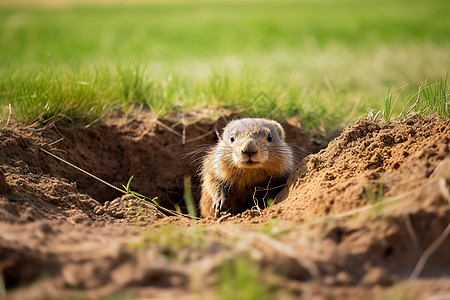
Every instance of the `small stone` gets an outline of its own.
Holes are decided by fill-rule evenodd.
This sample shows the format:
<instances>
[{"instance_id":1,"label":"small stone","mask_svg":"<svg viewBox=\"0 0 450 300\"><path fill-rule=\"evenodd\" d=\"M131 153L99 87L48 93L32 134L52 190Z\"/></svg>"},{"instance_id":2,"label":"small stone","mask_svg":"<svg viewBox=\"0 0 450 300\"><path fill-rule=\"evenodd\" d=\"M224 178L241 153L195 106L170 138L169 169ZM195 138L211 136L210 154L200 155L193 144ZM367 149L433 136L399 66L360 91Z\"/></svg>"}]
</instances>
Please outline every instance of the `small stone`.
<instances>
[{"instance_id":1,"label":"small stone","mask_svg":"<svg viewBox=\"0 0 450 300\"><path fill-rule=\"evenodd\" d=\"M69 264L64 267L62 271L62 276L64 283L67 287L72 287L78 288L82 287L82 280L80 280L80 269L77 265L73 264Z\"/></svg>"},{"instance_id":2,"label":"small stone","mask_svg":"<svg viewBox=\"0 0 450 300\"><path fill-rule=\"evenodd\" d=\"M356 282L355 278L348 273L344 271L340 271L335 277L336 283L340 285L345 285L347 286L354 285Z\"/></svg>"},{"instance_id":3,"label":"small stone","mask_svg":"<svg viewBox=\"0 0 450 300\"><path fill-rule=\"evenodd\" d=\"M330 275L328 275L323 278L323 281L326 286L327 285L332 286L336 284L336 282L334 276Z\"/></svg>"},{"instance_id":4,"label":"small stone","mask_svg":"<svg viewBox=\"0 0 450 300\"><path fill-rule=\"evenodd\" d=\"M385 286L390 285L393 283L393 279L384 269L377 267L370 269L362 279L361 282L362 285L367 286L380 285Z\"/></svg>"},{"instance_id":5,"label":"small stone","mask_svg":"<svg viewBox=\"0 0 450 300\"><path fill-rule=\"evenodd\" d=\"M100 206L96 206L94 209L94 213L98 215L101 215L105 213L105 211L103 207L99 205Z\"/></svg>"},{"instance_id":6,"label":"small stone","mask_svg":"<svg viewBox=\"0 0 450 300\"><path fill-rule=\"evenodd\" d=\"M45 221L41 221L43 222L40 222L38 226L38 230L39 230L44 233L51 233L53 232L53 228L52 227L49 223L50 222Z\"/></svg>"},{"instance_id":7,"label":"small stone","mask_svg":"<svg viewBox=\"0 0 450 300\"><path fill-rule=\"evenodd\" d=\"M48 238L48 234L52 233L53 231L53 230L49 223L45 221L38 221L37 224L37 226L34 231L34 234L38 239L45 240Z\"/></svg>"}]
</instances>

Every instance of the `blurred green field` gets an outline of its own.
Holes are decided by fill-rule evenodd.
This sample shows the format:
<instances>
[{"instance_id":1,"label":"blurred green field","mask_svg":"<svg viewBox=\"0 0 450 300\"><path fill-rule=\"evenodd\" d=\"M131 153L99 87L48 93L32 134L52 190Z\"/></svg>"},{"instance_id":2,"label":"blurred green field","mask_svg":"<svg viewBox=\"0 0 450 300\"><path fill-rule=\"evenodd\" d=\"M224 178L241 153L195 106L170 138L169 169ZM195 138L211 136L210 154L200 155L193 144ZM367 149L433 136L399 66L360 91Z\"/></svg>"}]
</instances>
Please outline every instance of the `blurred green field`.
<instances>
[{"instance_id":1,"label":"blurred green field","mask_svg":"<svg viewBox=\"0 0 450 300\"><path fill-rule=\"evenodd\" d=\"M15 118L28 123L36 121L45 122L66 118L77 124L85 125L105 117L114 109L126 110L133 104L147 104L157 115L197 107L224 107L242 110L246 114L280 119L295 115L309 128L319 127L330 128L348 125L355 117L367 115L366 107L381 109L388 92L393 90L394 115L415 101L420 86L445 80L450 64L450 6L447 0L390 0L255 1L239 1L149 3L136 5L79 5L58 7L0 6L0 102L3 124L8 116L10 103ZM448 85L443 92L443 106L448 105Z\"/></svg>"}]
</instances>

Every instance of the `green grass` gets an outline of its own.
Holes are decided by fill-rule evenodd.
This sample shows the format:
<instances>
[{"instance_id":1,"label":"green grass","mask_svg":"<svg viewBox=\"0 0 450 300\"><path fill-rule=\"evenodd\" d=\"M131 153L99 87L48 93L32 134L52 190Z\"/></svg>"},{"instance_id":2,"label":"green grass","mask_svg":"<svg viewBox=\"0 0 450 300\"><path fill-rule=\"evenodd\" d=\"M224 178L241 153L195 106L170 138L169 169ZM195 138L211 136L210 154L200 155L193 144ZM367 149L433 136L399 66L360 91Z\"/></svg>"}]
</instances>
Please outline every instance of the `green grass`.
<instances>
[{"instance_id":1,"label":"green grass","mask_svg":"<svg viewBox=\"0 0 450 300\"><path fill-rule=\"evenodd\" d=\"M382 203L384 199L384 184L381 180L377 184L375 183L370 184L368 183L364 188L364 192L363 197L367 205L373 205L373 209L368 213L374 218L379 218L381 215L383 208Z\"/></svg>"},{"instance_id":2,"label":"green grass","mask_svg":"<svg viewBox=\"0 0 450 300\"><path fill-rule=\"evenodd\" d=\"M205 227L196 227L187 230L171 223L163 227L142 232L144 237L140 241L128 244L130 248L136 249L140 249L148 247L152 245L158 245L161 249L162 254L166 255L168 258L179 261L186 259L179 250L186 249L202 250L207 246L206 239L215 236L216 232L213 230L206 230Z\"/></svg>"},{"instance_id":3,"label":"green grass","mask_svg":"<svg viewBox=\"0 0 450 300\"><path fill-rule=\"evenodd\" d=\"M231 259L223 261L218 276L217 290L218 298L223 300L238 299L244 299L248 300L257 299L289 299L294 298L287 292L282 293L275 284L270 284L264 281L264 277L269 277L271 270L262 270L262 267L250 257L242 256L243 257L238 256Z\"/></svg>"},{"instance_id":4,"label":"green grass","mask_svg":"<svg viewBox=\"0 0 450 300\"><path fill-rule=\"evenodd\" d=\"M404 104L402 109L395 118L393 112L396 108L396 105L398 101L398 94L400 89L393 91L389 90L384 101L384 107L381 109L366 108L369 113L368 116L377 121L382 120L386 122L390 122L393 120L400 120L412 113L424 116L433 114L448 119L450 118L450 89L447 83L448 76L439 82L431 84L425 83L420 86L417 92L407 97L407 100L401 101Z\"/></svg>"},{"instance_id":5,"label":"green grass","mask_svg":"<svg viewBox=\"0 0 450 300\"><path fill-rule=\"evenodd\" d=\"M383 0L259 1L248 0L243 2L230 1L165 3L157 2L148 5L130 6L18 7L0 7L0 102L1 120L4 124L9 114L8 104L12 106L13 116L23 122L47 122L68 119L77 124L86 125L108 116L109 112L116 109L128 110L132 105L146 105L157 115L198 107L223 107L243 110L246 115L280 118L296 115L300 117L307 128L329 128L347 125L356 117L366 115L366 107L378 108L388 90L395 91L397 100L389 116L398 115L425 80L433 84L445 78L450 65L450 8L446 0L414 1L398 0ZM435 111L448 118L448 103L436 111L436 97L443 94L429 87L426 101L421 102L420 113ZM447 102L448 85L442 91Z\"/></svg>"},{"instance_id":6,"label":"green grass","mask_svg":"<svg viewBox=\"0 0 450 300\"><path fill-rule=\"evenodd\" d=\"M418 113L424 115L432 114L436 114L450 118L450 88L448 84L448 77L444 78L446 79L437 83L431 84L427 84L421 89L421 93L417 95L419 96L418 105L413 109Z\"/></svg>"}]
</instances>

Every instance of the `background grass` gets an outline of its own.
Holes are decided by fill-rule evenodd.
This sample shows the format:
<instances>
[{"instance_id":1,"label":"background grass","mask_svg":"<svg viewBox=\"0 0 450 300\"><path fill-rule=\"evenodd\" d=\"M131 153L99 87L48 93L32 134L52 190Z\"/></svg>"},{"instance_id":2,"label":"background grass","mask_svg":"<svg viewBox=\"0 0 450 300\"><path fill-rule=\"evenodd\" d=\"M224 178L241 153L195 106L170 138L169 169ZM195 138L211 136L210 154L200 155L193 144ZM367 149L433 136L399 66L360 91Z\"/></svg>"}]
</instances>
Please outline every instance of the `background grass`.
<instances>
[{"instance_id":1,"label":"background grass","mask_svg":"<svg viewBox=\"0 0 450 300\"><path fill-rule=\"evenodd\" d=\"M25 122L56 120L66 118L84 126L104 117L113 109L127 110L133 104L146 104L158 115L193 107L218 106L242 110L249 115L273 117L279 119L296 114L308 128L319 127L330 128L349 124L355 117L367 114L366 107L381 108L388 92L395 105L392 114L399 114L424 82L434 83L444 79L450 66L450 7L447 0L393 0L252 1L191 2L183 1L141 3L137 5L84 5L41 7L37 6L0 7L0 104L4 121L9 111L7 107L11 103L14 117ZM448 100L445 96L443 108L437 111L449 117ZM448 96L448 85L443 93Z\"/></svg>"}]
</instances>

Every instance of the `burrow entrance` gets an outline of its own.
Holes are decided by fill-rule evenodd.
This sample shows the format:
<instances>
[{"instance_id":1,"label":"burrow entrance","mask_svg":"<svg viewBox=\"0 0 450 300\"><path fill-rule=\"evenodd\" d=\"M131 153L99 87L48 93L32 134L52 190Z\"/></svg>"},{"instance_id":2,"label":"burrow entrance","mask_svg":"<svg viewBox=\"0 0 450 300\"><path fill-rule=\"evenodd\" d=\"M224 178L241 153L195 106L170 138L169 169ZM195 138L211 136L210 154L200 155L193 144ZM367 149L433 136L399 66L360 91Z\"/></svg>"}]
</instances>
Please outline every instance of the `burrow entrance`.
<instances>
[{"instance_id":1,"label":"burrow entrance","mask_svg":"<svg viewBox=\"0 0 450 300\"><path fill-rule=\"evenodd\" d=\"M200 198L199 177L202 155L217 142L217 133L221 133L226 122L241 117L231 112L215 117L192 114L173 115L163 119L157 119L149 112L141 112L135 117L116 116L105 122L88 128L80 128L59 125L40 133L55 154L102 179L118 187L126 185L131 176L135 176L131 182L131 189L150 198L157 197L160 205L170 208L177 206L184 208L184 177L191 176L192 192L195 202ZM327 138L317 133L308 133L291 121L283 124L287 135L286 140L293 148L298 162L310 153L314 153L327 145ZM78 190L89 195L101 203L120 197L121 193L62 163L55 161L61 168L62 175L75 182Z\"/></svg>"}]
</instances>

